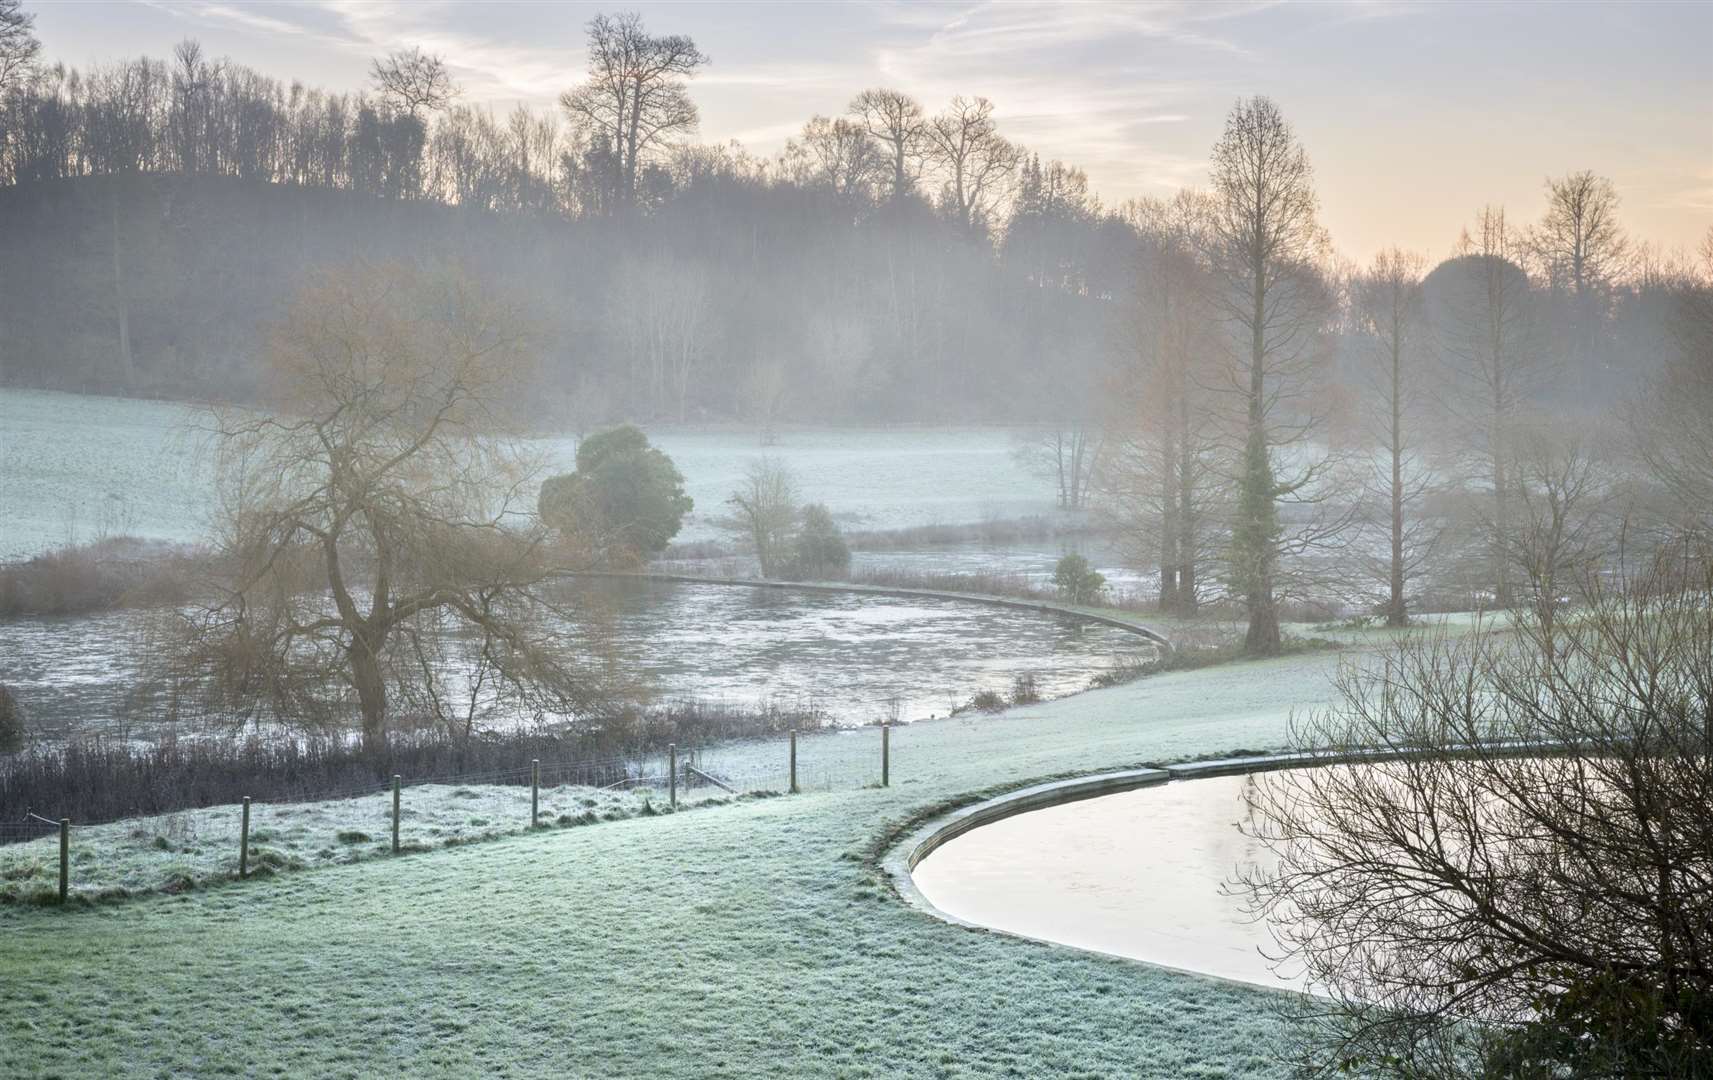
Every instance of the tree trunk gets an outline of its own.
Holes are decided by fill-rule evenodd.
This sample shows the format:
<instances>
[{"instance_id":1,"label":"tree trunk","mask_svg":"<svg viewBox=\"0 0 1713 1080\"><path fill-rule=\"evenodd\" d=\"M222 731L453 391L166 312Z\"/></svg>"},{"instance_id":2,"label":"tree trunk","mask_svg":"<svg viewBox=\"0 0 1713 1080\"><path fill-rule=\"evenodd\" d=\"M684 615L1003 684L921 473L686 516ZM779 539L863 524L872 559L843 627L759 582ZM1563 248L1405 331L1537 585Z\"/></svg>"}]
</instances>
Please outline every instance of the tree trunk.
<instances>
[{"instance_id":1,"label":"tree trunk","mask_svg":"<svg viewBox=\"0 0 1713 1080\"><path fill-rule=\"evenodd\" d=\"M366 751L377 752L385 748L387 735L386 726L387 692L378 657L378 651L366 637L358 635L348 650L352 681L358 695L362 724L363 747Z\"/></svg>"},{"instance_id":2,"label":"tree trunk","mask_svg":"<svg viewBox=\"0 0 1713 1080\"><path fill-rule=\"evenodd\" d=\"M1266 292L1264 257L1258 249L1253 260L1252 344L1246 453L1239 494L1239 555L1248 619L1246 650L1251 656L1275 656L1280 650L1281 639L1274 589L1274 564L1277 538L1275 488L1267 446L1264 397Z\"/></svg>"},{"instance_id":3,"label":"tree trunk","mask_svg":"<svg viewBox=\"0 0 1713 1080\"><path fill-rule=\"evenodd\" d=\"M1514 599L1510 576L1509 556L1506 548L1510 531L1509 481L1502 442L1502 429L1500 421L1496 418L1490 436L1492 447L1492 480L1494 487L1494 534L1491 540L1496 606L1503 609L1511 607Z\"/></svg>"},{"instance_id":4,"label":"tree trunk","mask_svg":"<svg viewBox=\"0 0 1713 1080\"><path fill-rule=\"evenodd\" d=\"M1177 546L1179 565L1177 580L1179 612L1185 616L1195 615L1198 605L1196 588L1197 536L1195 509L1195 465L1190 452L1191 425L1188 399L1180 389L1179 403L1178 498L1177 522L1179 530Z\"/></svg>"},{"instance_id":5,"label":"tree trunk","mask_svg":"<svg viewBox=\"0 0 1713 1080\"><path fill-rule=\"evenodd\" d=\"M1176 498L1166 483L1175 471L1176 453L1173 436L1166 434L1162 437L1161 454L1160 527L1159 610L1169 613L1177 611L1181 603L1179 573L1181 554L1178 548L1178 527Z\"/></svg>"},{"instance_id":6,"label":"tree trunk","mask_svg":"<svg viewBox=\"0 0 1713 1080\"><path fill-rule=\"evenodd\" d=\"M117 318L119 374L124 386L130 389L134 380L134 366L129 323L128 295L126 290L121 251L117 192L120 176L109 176L109 193L112 261Z\"/></svg>"},{"instance_id":7,"label":"tree trunk","mask_svg":"<svg viewBox=\"0 0 1713 1080\"><path fill-rule=\"evenodd\" d=\"M1401 343L1394 328L1392 347L1391 411L1391 539L1390 589L1386 623L1390 627L1402 627L1408 623L1404 594L1403 536L1403 506L1401 416Z\"/></svg>"}]
</instances>

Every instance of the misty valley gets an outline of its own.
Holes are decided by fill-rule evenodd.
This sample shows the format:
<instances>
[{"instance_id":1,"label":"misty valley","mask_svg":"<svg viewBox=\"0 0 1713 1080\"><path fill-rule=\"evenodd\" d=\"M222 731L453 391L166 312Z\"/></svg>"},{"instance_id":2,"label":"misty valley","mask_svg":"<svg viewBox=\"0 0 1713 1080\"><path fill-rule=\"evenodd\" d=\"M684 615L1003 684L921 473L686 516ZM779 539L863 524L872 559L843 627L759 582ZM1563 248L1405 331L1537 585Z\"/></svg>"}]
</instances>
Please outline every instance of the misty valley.
<instances>
[{"instance_id":1,"label":"misty valley","mask_svg":"<svg viewBox=\"0 0 1713 1080\"><path fill-rule=\"evenodd\" d=\"M1092 1078L1713 1079L1713 67L1713 4L1675 2L1010 0L844 4L314 0L0 0L0 1077Z\"/></svg>"}]
</instances>

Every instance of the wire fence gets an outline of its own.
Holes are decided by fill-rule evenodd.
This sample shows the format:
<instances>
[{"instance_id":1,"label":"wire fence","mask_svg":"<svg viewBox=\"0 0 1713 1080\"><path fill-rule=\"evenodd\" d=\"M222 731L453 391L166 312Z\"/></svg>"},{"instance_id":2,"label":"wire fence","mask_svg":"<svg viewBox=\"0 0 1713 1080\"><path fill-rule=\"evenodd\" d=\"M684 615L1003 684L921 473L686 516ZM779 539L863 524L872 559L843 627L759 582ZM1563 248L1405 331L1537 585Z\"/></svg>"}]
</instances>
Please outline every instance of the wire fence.
<instances>
[{"instance_id":1,"label":"wire fence","mask_svg":"<svg viewBox=\"0 0 1713 1080\"><path fill-rule=\"evenodd\" d=\"M469 773L407 777L331 790L289 791L270 797L109 822L78 824L32 808L21 820L0 822L0 903L64 903L72 899L96 900L148 892L181 892L219 881L458 845L534 829L565 828L682 811L762 795L855 789L890 784L890 727L858 731L703 747L593 760L535 760L526 765Z\"/></svg>"}]
</instances>

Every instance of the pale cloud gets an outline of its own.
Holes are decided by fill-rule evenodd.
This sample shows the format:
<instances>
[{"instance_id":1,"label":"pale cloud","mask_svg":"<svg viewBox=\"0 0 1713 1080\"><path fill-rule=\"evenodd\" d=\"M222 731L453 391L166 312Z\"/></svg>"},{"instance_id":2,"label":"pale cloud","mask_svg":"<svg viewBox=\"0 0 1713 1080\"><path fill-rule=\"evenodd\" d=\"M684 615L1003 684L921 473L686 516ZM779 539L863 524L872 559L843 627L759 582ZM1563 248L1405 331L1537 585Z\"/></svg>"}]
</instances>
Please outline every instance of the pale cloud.
<instances>
[{"instance_id":1,"label":"pale cloud","mask_svg":"<svg viewBox=\"0 0 1713 1080\"><path fill-rule=\"evenodd\" d=\"M1041 155L1081 166L1108 203L1205 183L1207 157L1234 99L1272 93L1303 132L1326 192L1325 222L1351 251L1395 243L1439 249L1475 204L1496 198L1529 205L1547 171L1592 167L1615 178L1639 227L1661 240L1703 233L1713 212L1713 81L1695 44L1713 32L1713 7L1582 4L1565 7L1547 24L1518 17L1513 9L1398 0L1282 4L1274 0L1196 3L892 2L859 5L667 4L635 0L651 30L690 33L715 59L694 82L706 142L740 141L757 156L770 157L815 113L838 114L862 88L886 85L914 95L932 114L956 95L991 99L1004 134ZM557 112L557 95L581 80L586 65L583 26L603 4L453 3L446 0L306 0L297 4L238 0L144 0L135 5L45 4L38 16L50 49L78 62L146 50L160 56L183 35L203 37L208 50L275 75L349 91L367 86L369 58L414 45L445 56L471 104L503 110L516 103ZM1593 75L1567 83L1561 58L1574 53ZM78 30L65 36L50 34L56 22Z\"/></svg>"}]
</instances>

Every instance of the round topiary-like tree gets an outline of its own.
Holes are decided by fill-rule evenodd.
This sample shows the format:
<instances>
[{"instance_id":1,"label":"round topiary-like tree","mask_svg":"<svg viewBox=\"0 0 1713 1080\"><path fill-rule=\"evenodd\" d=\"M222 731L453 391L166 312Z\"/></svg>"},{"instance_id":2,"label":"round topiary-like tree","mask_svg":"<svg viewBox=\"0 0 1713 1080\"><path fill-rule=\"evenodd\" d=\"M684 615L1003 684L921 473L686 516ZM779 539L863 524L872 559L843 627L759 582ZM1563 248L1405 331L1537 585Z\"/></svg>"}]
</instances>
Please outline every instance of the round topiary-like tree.
<instances>
[{"instance_id":1,"label":"round topiary-like tree","mask_svg":"<svg viewBox=\"0 0 1713 1080\"><path fill-rule=\"evenodd\" d=\"M612 562L639 562L661 552L679 531L684 517L693 508L693 500L683 492L683 478L667 454L651 446L644 432L632 425L624 425L587 437L578 448L575 472L550 477L542 486L537 509L542 522L569 537L573 535Z\"/></svg>"},{"instance_id":2,"label":"round topiary-like tree","mask_svg":"<svg viewBox=\"0 0 1713 1080\"><path fill-rule=\"evenodd\" d=\"M1086 558L1078 554L1067 554L1060 559L1055 568L1054 583L1062 599L1073 604L1088 604L1096 602L1100 598L1105 586L1105 576L1092 569Z\"/></svg>"}]
</instances>

